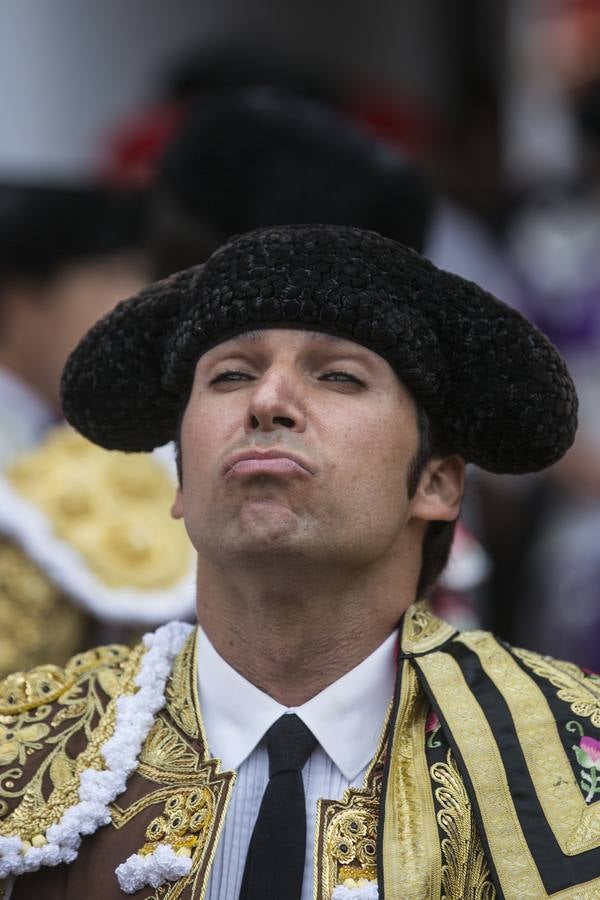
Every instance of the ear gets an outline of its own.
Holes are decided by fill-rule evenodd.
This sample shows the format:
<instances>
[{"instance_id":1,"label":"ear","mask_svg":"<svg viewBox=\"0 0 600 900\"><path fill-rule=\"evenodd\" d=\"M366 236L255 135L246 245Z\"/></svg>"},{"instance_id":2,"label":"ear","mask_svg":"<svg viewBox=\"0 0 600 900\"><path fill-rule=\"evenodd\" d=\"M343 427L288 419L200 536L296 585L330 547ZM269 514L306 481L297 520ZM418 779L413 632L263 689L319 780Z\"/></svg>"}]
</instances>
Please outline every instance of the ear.
<instances>
[{"instance_id":1,"label":"ear","mask_svg":"<svg viewBox=\"0 0 600 900\"><path fill-rule=\"evenodd\" d=\"M447 457L431 459L423 470L417 490L411 502L412 517L426 521L453 521L458 517L464 491L465 473L465 460L456 454Z\"/></svg>"},{"instance_id":2,"label":"ear","mask_svg":"<svg viewBox=\"0 0 600 900\"><path fill-rule=\"evenodd\" d=\"M183 499L182 494L181 487L177 487L175 497L171 509L171 514L172 518L177 519L183 519Z\"/></svg>"}]
</instances>

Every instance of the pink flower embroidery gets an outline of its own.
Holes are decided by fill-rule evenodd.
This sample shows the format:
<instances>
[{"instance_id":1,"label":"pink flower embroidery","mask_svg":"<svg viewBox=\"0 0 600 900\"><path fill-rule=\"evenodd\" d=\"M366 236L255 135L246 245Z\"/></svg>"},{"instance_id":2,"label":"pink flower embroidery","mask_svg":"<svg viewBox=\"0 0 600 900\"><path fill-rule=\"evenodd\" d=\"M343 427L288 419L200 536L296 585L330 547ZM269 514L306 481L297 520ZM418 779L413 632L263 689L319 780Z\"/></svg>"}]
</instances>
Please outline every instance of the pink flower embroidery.
<instances>
[{"instance_id":1,"label":"pink flower embroidery","mask_svg":"<svg viewBox=\"0 0 600 900\"><path fill-rule=\"evenodd\" d=\"M580 739L579 746L587 758L585 762L583 760L583 755L579 756L580 763L586 768L591 768L597 766L600 762L600 741L597 740L591 737L583 737Z\"/></svg>"},{"instance_id":2,"label":"pink flower embroidery","mask_svg":"<svg viewBox=\"0 0 600 900\"><path fill-rule=\"evenodd\" d=\"M425 727L425 733L428 734L431 732L435 731L440 727L440 723L437 715L434 710L430 710L426 720Z\"/></svg>"}]
</instances>

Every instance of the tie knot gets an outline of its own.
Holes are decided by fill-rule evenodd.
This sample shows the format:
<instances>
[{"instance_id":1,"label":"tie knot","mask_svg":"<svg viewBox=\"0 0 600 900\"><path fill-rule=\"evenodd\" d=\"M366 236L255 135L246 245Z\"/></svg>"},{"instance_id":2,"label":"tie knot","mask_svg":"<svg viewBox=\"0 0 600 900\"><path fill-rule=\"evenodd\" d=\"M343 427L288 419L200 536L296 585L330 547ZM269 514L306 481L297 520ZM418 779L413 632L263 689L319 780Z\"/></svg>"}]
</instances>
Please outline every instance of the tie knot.
<instances>
[{"instance_id":1,"label":"tie knot","mask_svg":"<svg viewBox=\"0 0 600 900\"><path fill-rule=\"evenodd\" d=\"M296 714L284 714L271 726L266 735L267 748L269 757L269 778L285 771L301 771L318 742L312 733Z\"/></svg>"}]
</instances>

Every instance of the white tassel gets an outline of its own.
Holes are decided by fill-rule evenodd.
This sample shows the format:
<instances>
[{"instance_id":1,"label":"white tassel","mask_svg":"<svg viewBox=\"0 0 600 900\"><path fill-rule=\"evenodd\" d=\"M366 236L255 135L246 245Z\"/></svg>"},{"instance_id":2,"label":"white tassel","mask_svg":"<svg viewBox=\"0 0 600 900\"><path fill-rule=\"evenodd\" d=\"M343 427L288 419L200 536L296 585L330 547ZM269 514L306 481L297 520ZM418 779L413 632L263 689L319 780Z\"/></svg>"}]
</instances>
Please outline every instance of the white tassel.
<instances>
[{"instance_id":1,"label":"white tassel","mask_svg":"<svg viewBox=\"0 0 600 900\"><path fill-rule=\"evenodd\" d=\"M377 882L364 879L360 879L357 881L349 877L343 884L335 887L330 900L378 900L379 895Z\"/></svg>"},{"instance_id":2,"label":"white tassel","mask_svg":"<svg viewBox=\"0 0 600 900\"><path fill-rule=\"evenodd\" d=\"M168 881L174 881L189 874L192 864L191 858L177 854L169 844L159 844L153 852L147 855L133 854L115 870L119 884L124 893L132 894L146 886L156 888Z\"/></svg>"}]
</instances>

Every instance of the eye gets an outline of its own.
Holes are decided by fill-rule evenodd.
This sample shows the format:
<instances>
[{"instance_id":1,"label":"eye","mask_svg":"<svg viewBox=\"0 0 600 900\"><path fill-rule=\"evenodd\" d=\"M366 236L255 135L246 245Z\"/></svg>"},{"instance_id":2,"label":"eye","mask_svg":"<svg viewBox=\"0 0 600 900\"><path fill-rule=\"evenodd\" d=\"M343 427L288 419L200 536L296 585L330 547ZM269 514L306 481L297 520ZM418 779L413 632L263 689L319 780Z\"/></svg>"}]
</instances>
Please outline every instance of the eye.
<instances>
[{"instance_id":1,"label":"eye","mask_svg":"<svg viewBox=\"0 0 600 900\"><path fill-rule=\"evenodd\" d=\"M365 383L350 373L343 371L332 371L320 376L319 380L344 384L344 383L357 385L365 388Z\"/></svg>"},{"instance_id":2,"label":"eye","mask_svg":"<svg viewBox=\"0 0 600 900\"><path fill-rule=\"evenodd\" d=\"M253 377L247 373L237 370L227 370L215 376L209 383L210 386L220 383L253 380Z\"/></svg>"}]
</instances>

